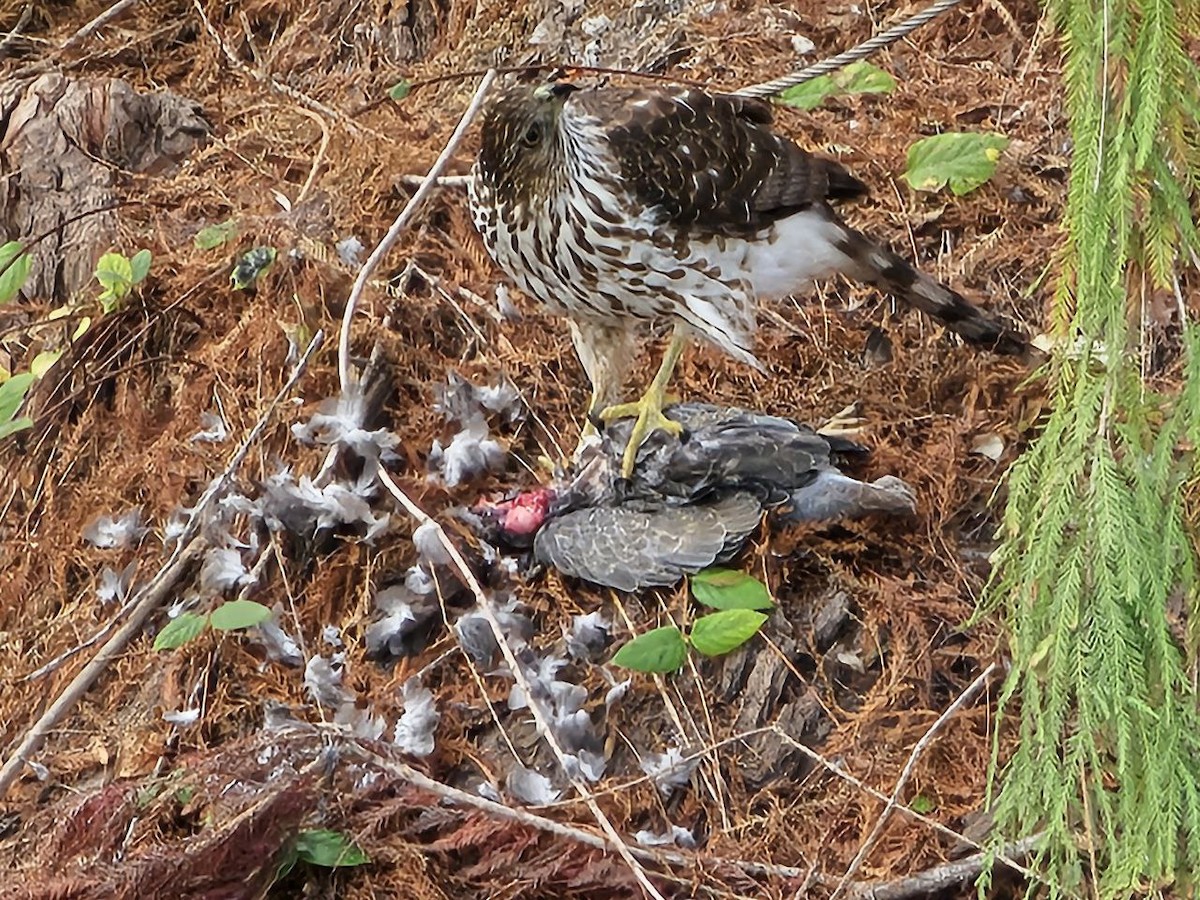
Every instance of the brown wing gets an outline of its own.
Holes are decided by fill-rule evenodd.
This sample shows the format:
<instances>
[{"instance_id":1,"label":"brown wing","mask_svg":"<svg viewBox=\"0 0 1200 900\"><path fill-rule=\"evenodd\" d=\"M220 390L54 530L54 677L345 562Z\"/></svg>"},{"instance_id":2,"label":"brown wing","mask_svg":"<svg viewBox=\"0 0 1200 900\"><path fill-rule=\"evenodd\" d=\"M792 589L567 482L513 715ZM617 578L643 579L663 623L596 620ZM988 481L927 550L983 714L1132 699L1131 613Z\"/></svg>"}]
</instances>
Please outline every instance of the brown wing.
<instances>
[{"instance_id":1,"label":"brown wing","mask_svg":"<svg viewBox=\"0 0 1200 900\"><path fill-rule=\"evenodd\" d=\"M658 209L663 221L686 231L746 236L814 204L862 195L868 189L838 162L811 154L771 130L772 114L769 105L757 100L690 89L649 90L610 88L580 91L569 100L603 121L625 185L645 206Z\"/></svg>"}]
</instances>

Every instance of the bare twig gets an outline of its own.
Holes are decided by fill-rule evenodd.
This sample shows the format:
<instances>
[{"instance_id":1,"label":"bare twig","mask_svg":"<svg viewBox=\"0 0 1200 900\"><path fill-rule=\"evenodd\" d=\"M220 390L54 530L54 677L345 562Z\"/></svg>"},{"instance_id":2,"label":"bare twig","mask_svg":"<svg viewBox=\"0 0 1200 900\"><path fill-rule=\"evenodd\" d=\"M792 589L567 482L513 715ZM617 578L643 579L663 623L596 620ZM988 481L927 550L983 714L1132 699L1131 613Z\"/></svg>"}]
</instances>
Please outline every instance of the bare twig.
<instances>
[{"instance_id":1,"label":"bare twig","mask_svg":"<svg viewBox=\"0 0 1200 900\"><path fill-rule=\"evenodd\" d=\"M835 900L843 894L860 867L879 840L888 820L898 804L900 796L915 770L916 765L921 756L947 722L960 710L968 704L987 683L998 667L994 662L987 666L959 696L933 723L913 748L888 801L876 822L871 832L854 857L829 899Z\"/></svg>"},{"instance_id":2,"label":"bare twig","mask_svg":"<svg viewBox=\"0 0 1200 900\"><path fill-rule=\"evenodd\" d=\"M870 885L860 883L852 887L850 893L856 900L905 900L912 897L931 895L978 876L989 862L990 853L982 852L965 858L946 863L901 879ZM1033 851L1043 836L1039 834L1008 844L1000 852L1009 859L1021 859Z\"/></svg>"},{"instance_id":3,"label":"bare twig","mask_svg":"<svg viewBox=\"0 0 1200 900\"><path fill-rule=\"evenodd\" d=\"M709 83L683 78L676 73L662 74L626 69L576 65L566 66L556 62L469 70L460 70L412 82L407 85L410 92L430 85L479 77L493 71L498 75L517 74L526 74L537 71L543 71L548 73L567 74L578 72L586 72L591 74L625 76L636 79L675 84L686 84L703 89L712 87ZM365 104L351 113L356 117L393 102L389 92ZM547 74L548 81L552 75Z\"/></svg>"},{"instance_id":4,"label":"bare twig","mask_svg":"<svg viewBox=\"0 0 1200 900\"><path fill-rule=\"evenodd\" d=\"M508 806L439 782L402 762L384 757L366 747L358 741L350 740L347 746L367 761L417 787L450 801L477 809L499 817L601 850L610 850L611 842L600 835L538 815L527 810ZM690 867L696 866L698 859L696 855L661 849L652 850L619 842L627 855L649 862ZM752 875L773 875L787 878L802 877L807 870L750 861L705 857L705 865L722 864L736 867Z\"/></svg>"},{"instance_id":5,"label":"bare twig","mask_svg":"<svg viewBox=\"0 0 1200 900\"><path fill-rule=\"evenodd\" d=\"M763 98L771 96L791 87L830 73L869 56L899 40L960 3L963 0L937 0L933 4L911 17L849 50L783 77L739 89L735 93L742 96Z\"/></svg>"},{"instance_id":6,"label":"bare twig","mask_svg":"<svg viewBox=\"0 0 1200 900\"><path fill-rule=\"evenodd\" d=\"M782 740L838 778L848 783L886 805L889 800L888 796L882 793L787 734L776 724L771 728ZM986 850L981 844L966 835L956 831L902 804L896 804L896 810L943 836L960 842L980 852ZM1001 852L996 855L997 861L1020 874L1027 879L1044 883L1044 879L1035 872L1021 865L1016 859L1008 858Z\"/></svg>"},{"instance_id":7,"label":"bare twig","mask_svg":"<svg viewBox=\"0 0 1200 900\"><path fill-rule=\"evenodd\" d=\"M227 62L233 70L247 74L255 81L309 109L338 123L354 134L369 134L380 139L384 137L371 131L356 123L347 115L275 79L267 73L245 65L242 61L228 46L209 19L198 0L193 0L193 5L206 31L221 51Z\"/></svg>"},{"instance_id":8,"label":"bare twig","mask_svg":"<svg viewBox=\"0 0 1200 900\"><path fill-rule=\"evenodd\" d=\"M418 275L428 283L469 322L471 321L466 315L440 277L425 270L414 263L410 265L411 271ZM483 298L468 289L458 286L457 291L458 295L478 307L491 319L498 324L503 323L503 317L497 308L495 304L490 304ZM472 321L471 323L473 330L478 330Z\"/></svg>"},{"instance_id":9,"label":"bare twig","mask_svg":"<svg viewBox=\"0 0 1200 900\"><path fill-rule=\"evenodd\" d=\"M38 751L50 730L60 722L91 687L110 662L117 657L140 631L146 619L163 603L189 566L205 550L205 542L201 539L193 541L181 552L174 555L169 563L143 588L124 625L104 644L29 730L0 770L0 799L4 796L32 754Z\"/></svg>"},{"instance_id":10,"label":"bare twig","mask_svg":"<svg viewBox=\"0 0 1200 900\"><path fill-rule=\"evenodd\" d=\"M137 4L139 0L118 0L70 36L61 45L30 64L12 73L11 80L19 81L49 70L64 52L73 49L106 25L114 21ZM18 25L13 34L22 26Z\"/></svg>"},{"instance_id":11,"label":"bare twig","mask_svg":"<svg viewBox=\"0 0 1200 900\"><path fill-rule=\"evenodd\" d=\"M453 803L473 808L510 821L601 850L607 850L610 844L602 836L537 814L526 809L511 807L437 781L401 761L383 756L356 740L349 739L344 746L367 762L404 781ZM852 883L851 893L855 900L900 900L946 888L978 875L987 862L988 854L981 852L966 858L945 864L898 880L880 883ZM831 885L834 880L808 868L705 855L702 859L706 868L734 867L749 875L788 878L808 878L810 884ZM693 869L701 858L697 855L659 848L652 850L627 844L629 854L645 861ZM1019 859L1029 854L1036 846L1042 835L1035 835L1002 847L997 858Z\"/></svg>"},{"instance_id":12,"label":"bare twig","mask_svg":"<svg viewBox=\"0 0 1200 900\"><path fill-rule=\"evenodd\" d=\"M199 536L204 516L209 506L224 493L230 480L241 465L252 446L264 432L274 412L291 391L305 370L312 355L323 342L324 334L318 330L284 385L272 400L234 453L222 474L211 483L193 508L170 557L160 570L139 592L128 613L129 619L96 653L27 732L16 749L0 769L0 799L4 796L31 755L40 748L50 730L56 726L91 687L110 662L117 657L140 631L148 616L161 606L175 585L195 559L206 549L206 542Z\"/></svg>"},{"instance_id":13,"label":"bare twig","mask_svg":"<svg viewBox=\"0 0 1200 900\"><path fill-rule=\"evenodd\" d=\"M437 184L437 180L452 156L482 104L487 92L495 80L497 71L490 69L483 77L471 102L441 153L427 174L425 182L412 196L386 234L363 265L355 281L345 307L339 338L338 357L340 386L343 393L347 393L351 386L350 359L350 332L354 313L371 275Z\"/></svg>"},{"instance_id":14,"label":"bare twig","mask_svg":"<svg viewBox=\"0 0 1200 900\"><path fill-rule=\"evenodd\" d=\"M94 34L106 25L114 21L137 4L139 0L119 0L73 34L61 45L60 52L72 49Z\"/></svg>"},{"instance_id":15,"label":"bare twig","mask_svg":"<svg viewBox=\"0 0 1200 900\"><path fill-rule=\"evenodd\" d=\"M297 205L306 199L315 181L326 154L330 141L330 134L324 118L318 115L313 111L302 106L299 110L301 114L313 120L321 131L321 138L318 150L311 163L310 170L305 182L297 196L295 201Z\"/></svg>"},{"instance_id":16,"label":"bare twig","mask_svg":"<svg viewBox=\"0 0 1200 900\"><path fill-rule=\"evenodd\" d=\"M33 9L33 2L27 2L23 8L18 20L0 41L0 59L4 58L7 53L9 47L19 39L22 31L29 22L32 17Z\"/></svg>"}]
</instances>

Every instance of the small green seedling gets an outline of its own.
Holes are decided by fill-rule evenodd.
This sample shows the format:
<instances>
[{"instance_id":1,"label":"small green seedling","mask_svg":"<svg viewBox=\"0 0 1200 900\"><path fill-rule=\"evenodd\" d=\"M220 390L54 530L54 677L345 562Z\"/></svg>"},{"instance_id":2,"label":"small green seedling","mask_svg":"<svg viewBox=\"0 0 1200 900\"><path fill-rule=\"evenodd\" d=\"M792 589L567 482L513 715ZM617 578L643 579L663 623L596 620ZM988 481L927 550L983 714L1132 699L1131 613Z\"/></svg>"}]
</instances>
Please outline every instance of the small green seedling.
<instances>
[{"instance_id":1,"label":"small green seedling","mask_svg":"<svg viewBox=\"0 0 1200 900\"><path fill-rule=\"evenodd\" d=\"M0 439L31 427L34 421L29 417L18 415L33 384L46 375L63 355L63 349L49 349L38 352L30 363L28 371L14 374L0 368ZM97 299L106 314L121 307L135 286L146 278L151 264L151 252L142 250L130 257L114 252L103 254L97 263L95 277L103 289ZM12 301L23 287L32 269L32 258L22 251L22 244L14 241L0 245L0 304ZM52 310L44 322L51 322L75 314L78 308L73 304ZM76 325L70 338L72 342L77 340L90 328L91 318L84 316Z\"/></svg>"},{"instance_id":2,"label":"small green seedling","mask_svg":"<svg viewBox=\"0 0 1200 900\"><path fill-rule=\"evenodd\" d=\"M229 219L221 223L205 227L198 232L194 239L194 245L201 250L214 249L236 238L238 233L238 225L234 219Z\"/></svg>"},{"instance_id":3,"label":"small green seedling","mask_svg":"<svg viewBox=\"0 0 1200 900\"><path fill-rule=\"evenodd\" d=\"M28 253L23 252L23 245L17 241L10 241L0 246L0 306L13 300L24 285L32 269L32 259Z\"/></svg>"},{"instance_id":4,"label":"small green seedling","mask_svg":"<svg viewBox=\"0 0 1200 900\"><path fill-rule=\"evenodd\" d=\"M149 250L143 249L128 258L117 252L105 253L98 262L95 273L96 278L104 289L98 298L104 313L110 313L122 306L134 287L145 279L149 271L151 263L151 254Z\"/></svg>"},{"instance_id":5,"label":"small green seedling","mask_svg":"<svg viewBox=\"0 0 1200 900\"><path fill-rule=\"evenodd\" d=\"M896 79L887 72L865 61L858 61L828 75L820 76L786 89L777 96L778 101L784 105L806 110L815 109L831 96L861 94L889 94L896 88Z\"/></svg>"},{"instance_id":6,"label":"small green seedling","mask_svg":"<svg viewBox=\"0 0 1200 900\"><path fill-rule=\"evenodd\" d=\"M953 195L960 196L969 193L988 181L995 172L1001 153L1009 145L1009 138L999 134L961 133L945 133L918 141L909 148L907 159L907 169L903 176L910 186L917 190L936 191L948 185Z\"/></svg>"},{"instance_id":7,"label":"small green seedling","mask_svg":"<svg viewBox=\"0 0 1200 900\"><path fill-rule=\"evenodd\" d=\"M933 799L923 794L918 794L912 800L908 807L915 812L922 815L927 815L936 809L936 804Z\"/></svg>"},{"instance_id":8,"label":"small green seedling","mask_svg":"<svg viewBox=\"0 0 1200 900\"><path fill-rule=\"evenodd\" d=\"M657 628L636 637L621 647L611 661L615 665L641 672L666 673L678 670L685 661L689 646L701 654L712 657L724 655L743 645L757 633L769 617L760 610L774 607L768 592L762 582L744 573L724 568L712 568L696 574L690 582L693 595L698 602L720 611L697 618L688 635L674 625Z\"/></svg>"},{"instance_id":9,"label":"small green seedling","mask_svg":"<svg viewBox=\"0 0 1200 900\"><path fill-rule=\"evenodd\" d=\"M284 878L300 862L324 868L356 867L370 863L370 857L345 833L326 829L314 829L300 832L285 852L276 873L276 880Z\"/></svg>"},{"instance_id":10,"label":"small green seedling","mask_svg":"<svg viewBox=\"0 0 1200 900\"><path fill-rule=\"evenodd\" d=\"M13 375L0 383L0 439L33 426L32 418L18 415L26 395L37 377L31 372L24 372Z\"/></svg>"},{"instance_id":11,"label":"small green seedling","mask_svg":"<svg viewBox=\"0 0 1200 900\"><path fill-rule=\"evenodd\" d=\"M402 79L388 89L388 97L394 102L399 102L406 98L411 91L411 82L406 79Z\"/></svg>"},{"instance_id":12,"label":"small green seedling","mask_svg":"<svg viewBox=\"0 0 1200 900\"><path fill-rule=\"evenodd\" d=\"M33 426L33 421L29 417L18 415L29 389L38 376L33 371L13 374L0 366L0 439ZM32 268L32 258L24 252L21 242L11 241L0 246L0 305L9 302L15 298L27 280Z\"/></svg>"},{"instance_id":13,"label":"small green seedling","mask_svg":"<svg viewBox=\"0 0 1200 900\"><path fill-rule=\"evenodd\" d=\"M156 637L153 647L155 651L177 649L198 637L209 627L219 631L234 631L247 629L259 625L272 615L270 608L256 602L247 600L234 600L221 604L208 615L189 612L182 613L170 621Z\"/></svg>"}]
</instances>

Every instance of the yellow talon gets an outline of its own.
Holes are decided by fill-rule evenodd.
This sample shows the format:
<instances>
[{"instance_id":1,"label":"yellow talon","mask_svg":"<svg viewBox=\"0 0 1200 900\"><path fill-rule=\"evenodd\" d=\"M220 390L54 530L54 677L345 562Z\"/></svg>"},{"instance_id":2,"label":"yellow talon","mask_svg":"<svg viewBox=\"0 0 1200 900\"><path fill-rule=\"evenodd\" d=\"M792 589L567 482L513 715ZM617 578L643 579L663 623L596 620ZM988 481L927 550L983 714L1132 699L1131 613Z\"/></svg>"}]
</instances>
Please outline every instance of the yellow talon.
<instances>
[{"instance_id":1,"label":"yellow talon","mask_svg":"<svg viewBox=\"0 0 1200 900\"><path fill-rule=\"evenodd\" d=\"M663 392L652 387L636 402L616 405L603 410L598 416L606 423L620 418L637 417L622 456L622 477L629 479L633 474L639 449L647 437L658 429L677 437L683 432L683 425L663 415L664 399Z\"/></svg>"},{"instance_id":2,"label":"yellow talon","mask_svg":"<svg viewBox=\"0 0 1200 900\"><path fill-rule=\"evenodd\" d=\"M662 411L667 402L666 387L687 343L687 333L681 326L676 326L660 367L641 398L636 402L613 405L598 412L598 417L604 424L620 418L637 417L622 456L622 477L629 479L633 474L639 449L647 437L656 430L661 430L677 437L683 433L682 425L664 416ZM597 391L593 396L593 410L601 394Z\"/></svg>"}]
</instances>

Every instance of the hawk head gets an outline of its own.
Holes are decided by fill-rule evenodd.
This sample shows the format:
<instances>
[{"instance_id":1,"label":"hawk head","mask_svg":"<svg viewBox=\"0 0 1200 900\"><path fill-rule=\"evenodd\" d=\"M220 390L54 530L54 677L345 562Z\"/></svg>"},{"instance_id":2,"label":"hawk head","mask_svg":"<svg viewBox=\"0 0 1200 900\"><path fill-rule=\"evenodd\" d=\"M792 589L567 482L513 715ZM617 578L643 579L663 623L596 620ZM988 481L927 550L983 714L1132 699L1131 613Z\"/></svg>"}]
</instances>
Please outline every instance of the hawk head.
<instances>
[{"instance_id":1,"label":"hawk head","mask_svg":"<svg viewBox=\"0 0 1200 900\"><path fill-rule=\"evenodd\" d=\"M521 203L545 194L555 178L563 176L566 150L560 128L560 121L566 100L578 86L565 82L537 83L518 81L499 90L489 104L483 118L479 170L481 176L494 190L500 203Z\"/></svg>"}]
</instances>

